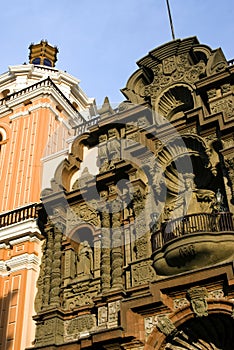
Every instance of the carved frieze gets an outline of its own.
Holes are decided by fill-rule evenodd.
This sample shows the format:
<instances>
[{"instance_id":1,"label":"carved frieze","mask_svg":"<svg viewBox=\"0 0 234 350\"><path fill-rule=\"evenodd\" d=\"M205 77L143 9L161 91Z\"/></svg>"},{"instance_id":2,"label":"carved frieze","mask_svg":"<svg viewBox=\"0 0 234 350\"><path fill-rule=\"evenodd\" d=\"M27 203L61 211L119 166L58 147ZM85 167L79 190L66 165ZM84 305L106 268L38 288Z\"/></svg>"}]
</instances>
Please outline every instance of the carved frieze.
<instances>
[{"instance_id":1,"label":"carved frieze","mask_svg":"<svg viewBox=\"0 0 234 350\"><path fill-rule=\"evenodd\" d=\"M95 227L100 227L100 221L96 207L95 203L90 203L90 205L85 202L73 206L67 210L67 235L69 235L69 232L75 227L80 224L85 223L87 222Z\"/></svg>"},{"instance_id":2,"label":"carved frieze","mask_svg":"<svg viewBox=\"0 0 234 350\"><path fill-rule=\"evenodd\" d=\"M63 321L59 318L56 317L54 318L43 321L44 322L37 325L35 339L35 345L37 346L41 346L59 344L64 341L63 335L64 337L64 326Z\"/></svg>"},{"instance_id":3,"label":"carved frieze","mask_svg":"<svg viewBox=\"0 0 234 350\"><path fill-rule=\"evenodd\" d=\"M71 320L67 321L64 322L64 341L69 341L76 340L80 339L80 337L89 335L90 332L95 330L96 328L96 316L92 314L88 314L90 315L86 315L80 316Z\"/></svg>"},{"instance_id":4,"label":"carved frieze","mask_svg":"<svg viewBox=\"0 0 234 350\"><path fill-rule=\"evenodd\" d=\"M157 316L148 316L150 317L145 317L144 320L145 335L145 339L147 340L149 336L155 327L156 327L157 323Z\"/></svg>"},{"instance_id":5,"label":"carved frieze","mask_svg":"<svg viewBox=\"0 0 234 350\"><path fill-rule=\"evenodd\" d=\"M153 82L145 87L144 92L144 96L150 96L154 98L160 94L162 90L168 86L177 82L186 82L192 84L198 80L201 75L205 72L205 62L201 61L195 65L191 65L189 59L189 54L180 54L182 55L174 56L170 57L163 60L162 64L158 64L156 68L153 69L154 73L154 78Z\"/></svg>"}]
</instances>

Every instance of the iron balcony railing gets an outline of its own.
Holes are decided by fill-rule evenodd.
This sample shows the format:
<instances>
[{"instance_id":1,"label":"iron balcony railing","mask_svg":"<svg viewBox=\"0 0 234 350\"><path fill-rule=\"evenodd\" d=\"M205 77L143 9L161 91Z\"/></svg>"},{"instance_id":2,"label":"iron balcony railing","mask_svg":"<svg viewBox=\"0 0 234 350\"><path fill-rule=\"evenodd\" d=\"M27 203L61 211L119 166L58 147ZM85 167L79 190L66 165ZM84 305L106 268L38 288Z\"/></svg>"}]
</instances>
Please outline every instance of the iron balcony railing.
<instances>
[{"instance_id":1,"label":"iron balcony railing","mask_svg":"<svg viewBox=\"0 0 234 350\"><path fill-rule=\"evenodd\" d=\"M185 235L204 232L204 233L215 232L234 232L234 221L233 214L229 212L222 212L210 214L206 213L202 213L184 216L167 222L163 223L160 230L152 234L152 247L154 251L162 247L166 243L176 238L181 237Z\"/></svg>"}]
</instances>

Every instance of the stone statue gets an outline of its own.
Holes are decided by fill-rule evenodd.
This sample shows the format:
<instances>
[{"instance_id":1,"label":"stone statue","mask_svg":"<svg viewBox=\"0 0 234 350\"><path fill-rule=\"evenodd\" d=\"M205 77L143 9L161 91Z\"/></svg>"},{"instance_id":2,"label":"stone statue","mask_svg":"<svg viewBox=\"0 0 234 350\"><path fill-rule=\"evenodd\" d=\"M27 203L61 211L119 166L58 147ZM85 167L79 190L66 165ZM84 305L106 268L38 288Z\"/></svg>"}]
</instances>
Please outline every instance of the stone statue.
<instances>
[{"instance_id":1,"label":"stone statue","mask_svg":"<svg viewBox=\"0 0 234 350\"><path fill-rule=\"evenodd\" d=\"M77 272L78 277L83 276L88 276L92 274L93 268L93 253L88 241L85 241L80 243L80 247L78 255Z\"/></svg>"}]
</instances>

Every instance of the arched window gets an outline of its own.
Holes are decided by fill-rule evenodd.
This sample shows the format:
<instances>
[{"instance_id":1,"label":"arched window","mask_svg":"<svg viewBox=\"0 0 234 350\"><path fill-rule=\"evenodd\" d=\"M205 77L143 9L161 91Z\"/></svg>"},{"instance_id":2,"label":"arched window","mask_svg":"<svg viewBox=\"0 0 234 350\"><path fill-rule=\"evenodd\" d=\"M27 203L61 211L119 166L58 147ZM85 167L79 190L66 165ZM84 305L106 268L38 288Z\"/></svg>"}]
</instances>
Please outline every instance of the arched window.
<instances>
[{"instance_id":1,"label":"arched window","mask_svg":"<svg viewBox=\"0 0 234 350\"><path fill-rule=\"evenodd\" d=\"M4 128L0 127L0 152L4 143L5 144L7 140L7 136L6 132Z\"/></svg>"},{"instance_id":2,"label":"arched window","mask_svg":"<svg viewBox=\"0 0 234 350\"><path fill-rule=\"evenodd\" d=\"M44 65L47 66L51 67L52 65L51 61L49 59L45 58L43 62Z\"/></svg>"},{"instance_id":3,"label":"arched window","mask_svg":"<svg viewBox=\"0 0 234 350\"><path fill-rule=\"evenodd\" d=\"M33 64L38 65L40 64L40 58L35 58L32 62Z\"/></svg>"}]
</instances>

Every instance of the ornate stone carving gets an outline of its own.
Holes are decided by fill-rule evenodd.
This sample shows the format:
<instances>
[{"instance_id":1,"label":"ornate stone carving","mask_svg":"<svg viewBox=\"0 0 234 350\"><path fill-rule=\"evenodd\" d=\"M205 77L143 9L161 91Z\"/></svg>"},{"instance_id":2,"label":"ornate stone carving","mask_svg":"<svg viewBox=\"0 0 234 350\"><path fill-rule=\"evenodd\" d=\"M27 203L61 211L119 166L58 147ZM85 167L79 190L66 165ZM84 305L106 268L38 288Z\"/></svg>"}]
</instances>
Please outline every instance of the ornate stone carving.
<instances>
[{"instance_id":1,"label":"ornate stone carving","mask_svg":"<svg viewBox=\"0 0 234 350\"><path fill-rule=\"evenodd\" d=\"M229 185L231 189L232 199L233 202L234 200L234 158L228 158L224 159L224 161L228 174Z\"/></svg>"},{"instance_id":2,"label":"ornate stone carving","mask_svg":"<svg viewBox=\"0 0 234 350\"><path fill-rule=\"evenodd\" d=\"M158 316L157 317L157 321L156 325L159 330L165 335L167 336L173 334L171 333L175 333L177 330L177 329L172 322L168 317L167 315L160 315Z\"/></svg>"},{"instance_id":3,"label":"ornate stone carving","mask_svg":"<svg viewBox=\"0 0 234 350\"><path fill-rule=\"evenodd\" d=\"M122 274L123 261L122 246L122 231L121 226L122 206L122 202L116 199L111 203L112 209L112 288L117 288L121 289L123 287Z\"/></svg>"},{"instance_id":4,"label":"ornate stone carving","mask_svg":"<svg viewBox=\"0 0 234 350\"><path fill-rule=\"evenodd\" d=\"M61 275L61 243L63 234L61 230L63 229L63 225L56 224L56 228L50 221L45 228L46 240L43 246L43 254L41 267L40 271L40 275L38 281L38 292L35 301L36 310L45 309L51 306L60 306L60 300L59 293L60 295Z\"/></svg>"},{"instance_id":5,"label":"ornate stone carving","mask_svg":"<svg viewBox=\"0 0 234 350\"><path fill-rule=\"evenodd\" d=\"M144 96L149 96L149 95L155 99L160 93L164 89L168 86L174 83L179 82L186 82L192 84L199 79L200 75L205 72L205 62L201 61L195 65L191 65L189 59L189 54L182 54L177 56L173 56L169 58L164 59L161 64L159 64L153 69L154 73L154 78L153 82L145 87L144 92Z\"/></svg>"},{"instance_id":6,"label":"ornate stone carving","mask_svg":"<svg viewBox=\"0 0 234 350\"><path fill-rule=\"evenodd\" d=\"M86 280L84 281L79 281L68 285L64 290L63 297L64 303L63 305L66 310L72 310L81 306L88 305L92 305L93 303L93 299L97 294L100 290L100 284L94 281Z\"/></svg>"},{"instance_id":7,"label":"ornate stone carving","mask_svg":"<svg viewBox=\"0 0 234 350\"><path fill-rule=\"evenodd\" d=\"M219 290L214 290L209 292L208 295L209 298L220 299L220 298L224 298L224 293L222 289L217 289Z\"/></svg>"},{"instance_id":8,"label":"ornate stone carving","mask_svg":"<svg viewBox=\"0 0 234 350\"><path fill-rule=\"evenodd\" d=\"M153 280L155 276L155 273L151 265L152 265L152 262L148 260L149 261L141 261L143 262L136 263L131 266L132 274L132 285L135 286L141 285Z\"/></svg>"},{"instance_id":9,"label":"ornate stone carving","mask_svg":"<svg viewBox=\"0 0 234 350\"><path fill-rule=\"evenodd\" d=\"M221 92L224 94L229 93L231 90L231 85L228 83L221 85Z\"/></svg>"},{"instance_id":10,"label":"ornate stone carving","mask_svg":"<svg viewBox=\"0 0 234 350\"><path fill-rule=\"evenodd\" d=\"M218 113L222 112L225 120L230 119L232 119L234 115L234 109L233 96L227 96L217 101L213 102L210 104L211 112L214 113Z\"/></svg>"},{"instance_id":11,"label":"ornate stone carving","mask_svg":"<svg viewBox=\"0 0 234 350\"><path fill-rule=\"evenodd\" d=\"M215 97L216 97L216 89L211 89L207 91L208 98L211 99Z\"/></svg>"},{"instance_id":12,"label":"ornate stone carving","mask_svg":"<svg viewBox=\"0 0 234 350\"><path fill-rule=\"evenodd\" d=\"M67 321L64 322L64 340L67 341L78 340L81 336L85 336L89 335L90 332L95 330L96 328L96 319L95 315L91 314L88 315L80 316L71 320Z\"/></svg>"},{"instance_id":13,"label":"ornate stone carving","mask_svg":"<svg viewBox=\"0 0 234 350\"><path fill-rule=\"evenodd\" d=\"M208 305L206 299L208 297L208 293L205 287L192 287L194 288L190 288L187 293L188 297L189 301L190 299L192 309L195 314L199 317L208 316Z\"/></svg>"},{"instance_id":14,"label":"ornate stone carving","mask_svg":"<svg viewBox=\"0 0 234 350\"><path fill-rule=\"evenodd\" d=\"M91 203L90 201L90 205L85 202L78 204L68 209L67 214L67 234L69 237L69 233L73 228L82 223L86 223L87 222L95 227L100 227L100 220L98 215L98 211L97 211L95 202Z\"/></svg>"},{"instance_id":15,"label":"ornate stone carving","mask_svg":"<svg viewBox=\"0 0 234 350\"><path fill-rule=\"evenodd\" d=\"M120 159L120 143L119 136L118 132L116 128L114 128L109 130L108 131L108 140L107 144L108 154L110 162L110 168L114 167L114 163L119 161Z\"/></svg>"},{"instance_id":16,"label":"ornate stone carving","mask_svg":"<svg viewBox=\"0 0 234 350\"><path fill-rule=\"evenodd\" d=\"M145 335L145 339L147 340L153 329L156 327L157 323L157 316L148 316L150 317L145 317L144 319Z\"/></svg>"},{"instance_id":17,"label":"ornate stone carving","mask_svg":"<svg viewBox=\"0 0 234 350\"><path fill-rule=\"evenodd\" d=\"M173 303L174 305L174 309L181 309L188 306L189 305L189 301L185 298L181 298L177 299L174 299Z\"/></svg>"},{"instance_id":18,"label":"ornate stone carving","mask_svg":"<svg viewBox=\"0 0 234 350\"><path fill-rule=\"evenodd\" d=\"M111 267L110 252L110 247L111 243L110 236L110 218L109 209L108 205L106 205L102 207L101 217L102 229L102 239L101 260L101 273L102 291L104 292L109 290L110 288L111 277L110 272Z\"/></svg>"},{"instance_id":19,"label":"ornate stone carving","mask_svg":"<svg viewBox=\"0 0 234 350\"><path fill-rule=\"evenodd\" d=\"M54 228L54 236L53 257L53 261L51 267L51 282L50 301L50 305L56 306L60 306L60 301L61 281L61 262L62 250L61 252L62 243L63 233L65 229L64 225L60 223L57 223Z\"/></svg>"},{"instance_id":20,"label":"ornate stone carving","mask_svg":"<svg viewBox=\"0 0 234 350\"><path fill-rule=\"evenodd\" d=\"M61 344L61 342L63 342L64 331L64 327L63 322L62 320L56 317L54 317L54 318L42 321L44 322L37 325L35 339L35 345L38 346L44 346L48 345Z\"/></svg>"},{"instance_id":21,"label":"ornate stone carving","mask_svg":"<svg viewBox=\"0 0 234 350\"><path fill-rule=\"evenodd\" d=\"M101 328L105 328L107 327L108 315L108 310L106 306L102 306L98 308L98 327Z\"/></svg>"},{"instance_id":22,"label":"ornate stone carving","mask_svg":"<svg viewBox=\"0 0 234 350\"><path fill-rule=\"evenodd\" d=\"M120 300L116 301L108 303L108 328L110 328L117 327L119 324L119 318L120 304Z\"/></svg>"},{"instance_id":23,"label":"ornate stone carving","mask_svg":"<svg viewBox=\"0 0 234 350\"><path fill-rule=\"evenodd\" d=\"M99 136L98 152L99 168L99 172L101 173L107 171L109 168L108 156L107 147L107 135L105 134Z\"/></svg>"}]
</instances>

